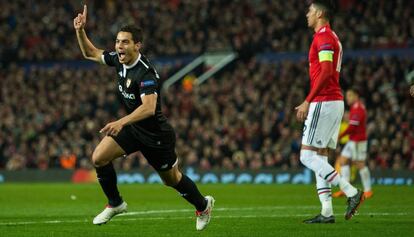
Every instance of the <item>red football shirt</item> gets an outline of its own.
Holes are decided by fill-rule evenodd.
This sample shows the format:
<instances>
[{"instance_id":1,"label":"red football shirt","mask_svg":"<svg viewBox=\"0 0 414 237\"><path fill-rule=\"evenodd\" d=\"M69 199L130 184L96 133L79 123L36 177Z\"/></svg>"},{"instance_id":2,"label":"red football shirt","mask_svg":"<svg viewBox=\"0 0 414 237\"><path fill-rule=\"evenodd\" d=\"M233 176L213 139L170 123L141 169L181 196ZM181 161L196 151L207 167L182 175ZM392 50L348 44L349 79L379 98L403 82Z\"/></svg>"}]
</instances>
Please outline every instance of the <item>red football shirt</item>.
<instances>
[{"instance_id":1,"label":"red football shirt","mask_svg":"<svg viewBox=\"0 0 414 237\"><path fill-rule=\"evenodd\" d=\"M366 109L364 105L361 101L357 101L351 106L349 118L349 125L347 129L343 132L341 133L340 137L342 137L348 134L349 134L351 142L352 141L366 141L367 139L366 123L367 115Z\"/></svg>"},{"instance_id":2,"label":"red football shirt","mask_svg":"<svg viewBox=\"0 0 414 237\"><path fill-rule=\"evenodd\" d=\"M329 25L326 25L314 34L313 41L310 48L309 55L309 64L310 86L311 90L315 85L321 74L321 62L327 61L332 62L333 72L326 81L320 91L316 94L314 98L307 98L308 102L330 101L339 100L343 100L342 92L339 83L339 73L341 69L342 55L343 54L342 47L338 37L331 29Z\"/></svg>"}]
</instances>

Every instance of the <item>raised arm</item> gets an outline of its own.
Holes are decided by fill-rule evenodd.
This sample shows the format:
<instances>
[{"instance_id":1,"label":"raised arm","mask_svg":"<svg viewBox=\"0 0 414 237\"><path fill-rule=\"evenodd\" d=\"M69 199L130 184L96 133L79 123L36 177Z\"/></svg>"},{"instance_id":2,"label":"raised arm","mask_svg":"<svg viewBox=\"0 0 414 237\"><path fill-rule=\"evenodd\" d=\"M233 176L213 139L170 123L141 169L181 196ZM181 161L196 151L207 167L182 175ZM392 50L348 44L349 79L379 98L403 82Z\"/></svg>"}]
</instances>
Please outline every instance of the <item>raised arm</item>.
<instances>
[{"instance_id":1,"label":"raised arm","mask_svg":"<svg viewBox=\"0 0 414 237\"><path fill-rule=\"evenodd\" d=\"M78 13L77 17L74 18L74 29L75 27L78 42L83 55L86 59L94 61L99 63L103 63L101 58L103 51L103 50L96 48L88 38L87 36L84 28L86 24L87 12L87 7L88 6L84 5L83 13L82 14Z\"/></svg>"}]
</instances>

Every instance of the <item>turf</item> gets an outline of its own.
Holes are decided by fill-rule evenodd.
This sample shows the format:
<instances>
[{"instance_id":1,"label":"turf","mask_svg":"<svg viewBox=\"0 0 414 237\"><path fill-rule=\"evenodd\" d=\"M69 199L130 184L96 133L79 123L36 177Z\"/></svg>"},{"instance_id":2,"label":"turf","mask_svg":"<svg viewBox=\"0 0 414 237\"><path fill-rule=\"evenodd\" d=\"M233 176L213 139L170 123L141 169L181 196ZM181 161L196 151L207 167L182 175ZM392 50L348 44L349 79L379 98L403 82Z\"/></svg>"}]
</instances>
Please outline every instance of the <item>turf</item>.
<instances>
[{"instance_id":1,"label":"turf","mask_svg":"<svg viewBox=\"0 0 414 237\"><path fill-rule=\"evenodd\" d=\"M212 194L216 199L216 205L213 214L213 218L208 228L201 232L195 231L195 220L193 208L188 204L173 190L160 185L121 185L120 190L129 205L129 214L116 217L106 225L94 226L91 221L95 214L103 209L105 202L102 192L97 184L80 185L70 184L0 184L0 236L40 236L45 237L60 236L86 236L90 237L125 236L302 236L412 236L414 223L414 188L406 186L375 186L375 197L366 201L361 208L359 214L349 221L344 221L345 199L334 199L337 224L309 225L300 223L304 218L311 217L319 212L319 203L313 186L295 185L200 185L201 193Z\"/></svg>"}]
</instances>

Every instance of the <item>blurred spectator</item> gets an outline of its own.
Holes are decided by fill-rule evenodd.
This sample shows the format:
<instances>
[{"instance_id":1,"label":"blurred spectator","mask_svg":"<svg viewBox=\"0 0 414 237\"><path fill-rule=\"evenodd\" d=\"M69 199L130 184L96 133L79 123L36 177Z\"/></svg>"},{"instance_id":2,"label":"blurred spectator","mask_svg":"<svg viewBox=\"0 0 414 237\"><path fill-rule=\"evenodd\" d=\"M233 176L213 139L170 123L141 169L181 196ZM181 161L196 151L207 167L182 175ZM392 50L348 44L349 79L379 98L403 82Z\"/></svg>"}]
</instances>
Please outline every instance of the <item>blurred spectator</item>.
<instances>
[{"instance_id":1,"label":"blurred spectator","mask_svg":"<svg viewBox=\"0 0 414 237\"><path fill-rule=\"evenodd\" d=\"M165 112L177 133L177 150L183 165L199 167L204 170L220 168L245 170L267 168L297 169L300 165L299 158L302 125L296 121L293 107L302 102L308 88L307 61L294 62L286 61L277 64L257 63L254 57L258 52L292 51L308 51L311 34L305 25L306 1L299 0L285 1L250 0L232 1L208 0L99 1L89 1L88 33L100 48L112 49L114 45L114 38L120 23L135 23L143 27L145 34L145 52L151 56L199 54L207 50L222 50L233 49L239 52L241 61L198 87L190 83L195 80L191 74L183 84L172 88L162 95ZM28 1L18 0L0 4L2 8L0 15L0 62L4 66L0 73L0 168L15 170L30 168L48 169L64 166L90 168L90 156L101 138L98 132L107 122L123 116L125 111L118 101L111 69L100 67L83 68L19 66L15 63L81 59L73 28L73 18L82 7L78 1L67 0L59 1ZM373 58L369 60L348 60L343 63L341 78L343 89L353 86L361 87L368 112L369 168L414 169L414 120L413 101L407 92L409 87L404 78L406 72L414 71L414 63L408 60L389 58ZM340 11L332 26L339 34L345 49L403 47L414 47L414 2L409 0L389 1L385 0L371 1L340 0ZM115 166L127 170L137 167L149 167L141 153L137 152L117 161ZM159 69L164 79L183 65L177 64Z\"/></svg>"},{"instance_id":2,"label":"blurred spectator","mask_svg":"<svg viewBox=\"0 0 414 237\"><path fill-rule=\"evenodd\" d=\"M87 27L91 38L101 48L110 49L114 47L114 37L121 24L137 24L144 29L144 44L146 52L149 56L196 54L208 51L235 49L243 59L251 58L256 52L283 51L308 51L311 35L307 29L305 16L308 1L298 0L285 1L281 0L237 0L203 0L199 1L185 0L118 1L106 0L87 1L89 9ZM73 50L78 48L73 27L73 18L82 8L78 0L41 0L35 1L17 0L1 3L0 24L0 63L7 64L18 61L71 60L81 57L80 50ZM387 0L369 1L340 0L333 27L338 33L345 49L371 48L408 47L414 45L414 2L409 0L391 1Z\"/></svg>"},{"instance_id":3,"label":"blurred spectator","mask_svg":"<svg viewBox=\"0 0 414 237\"><path fill-rule=\"evenodd\" d=\"M171 88L164 96L164 103L168 109L167 114L178 132L177 151L186 159L186 165L196 166L195 157L199 157L200 163L204 167L251 169L279 167L285 169L299 167L298 159L300 150L301 134L301 125L296 120L293 108L304 98L307 85L306 62L292 63L288 61L276 64L258 64L253 61L247 64L239 62L232 71L225 71L217 78L212 78L199 87L194 87L192 92L185 91L179 86ZM363 94L369 113L368 120L370 149L369 154L371 168L387 168L400 169L408 167L414 149L412 132L414 115L411 111L412 100L407 92L408 84L399 78L405 77L401 72L414 70L413 61L387 58L368 60L347 60L344 64L341 80L344 89L351 86L357 86L363 89ZM221 159L214 158L214 153L221 153ZM189 100L192 104L184 106Z\"/></svg>"},{"instance_id":4,"label":"blurred spectator","mask_svg":"<svg viewBox=\"0 0 414 237\"><path fill-rule=\"evenodd\" d=\"M25 157L22 155L17 154L13 154L8 161L6 167L7 170L12 170L12 171L16 170L20 170L25 168L26 163L25 161Z\"/></svg>"},{"instance_id":5,"label":"blurred spectator","mask_svg":"<svg viewBox=\"0 0 414 237\"><path fill-rule=\"evenodd\" d=\"M295 63L287 61L275 64L258 63L253 60L248 63L238 62L233 69L225 71L216 78L212 78L200 86L194 86L190 92L179 84L162 95L165 111L177 133L177 150L183 164L187 166L197 166L206 170L224 167L228 169L257 169L278 167L283 169L298 168L302 125L296 121L293 107L304 98L307 85L306 61ZM90 155L100 139L98 131L106 122L122 116L125 112L116 97L116 86L113 82L109 69L102 67L95 67L88 69L72 69L61 67L40 68L34 67L25 70L12 64L7 70L0 72L3 79L0 83L1 92L0 119L0 165L9 169L62 167L66 168L81 167L90 167ZM347 60L344 64L341 81L344 89L352 85L362 88L365 102L368 110L369 164L371 168L386 168L399 169L412 167L413 151L414 145L412 99L407 92L408 84L404 81L402 72L414 70L414 63L406 60L385 58L366 60ZM148 165L140 152L129 155L126 159L120 159L118 167L127 170L136 167L147 167Z\"/></svg>"},{"instance_id":6,"label":"blurred spectator","mask_svg":"<svg viewBox=\"0 0 414 237\"><path fill-rule=\"evenodd\" d=\"M247 64L241 62L236 65L233 71L226 71L218 78L212 78L204 84L189 91L179 86L173 87L163 95L166 112L177 132L177 149L185 165L198 166L207 169L225 167L229 169L258 169L264 167L298 168L298 158L301 136L300 130L301 126L295 119L293 108L304 97L307 80L306 61L298 63L284 62L277 64L258 64L253 61ZM116 97L115 86L107 69L100 67L90 69L42 68L31 68L26 72L21 68L12 65L7 71L2 71L1 94L0 116L1 164L10 169L60 167L69 153L77 159L88 160L100 138L97 132L106 122L122 116L125 112ZM410 109L413 102L406 92L409 85L398 79L403 77L402 72L407 69L414 69L413 62L386 58L367 61L355 60L345 62L342 78L343 86L357 85L365 91L363 95L368 109L368 123L370 158L376 160L369 165L387 168L400 169L411 164L414 144L412 131L414 114ZM142 166L142 154L131 154L121 167L125 169ZM70 169L74 165L71 161L69 166L63 166Z\"/></svg>"},{"instance_id":7,"label":"blurred spectator","mask_svg":"<svg viewBox=\"0 0 414 237\"><path fill-rule=\"evenodd\" d=\"M76 167L77 159L76 155L70 152L70 151L66 149L62 152L64 153L59 157L60 164L63 169L73 169Z\"/></svg>"}]
</instances>

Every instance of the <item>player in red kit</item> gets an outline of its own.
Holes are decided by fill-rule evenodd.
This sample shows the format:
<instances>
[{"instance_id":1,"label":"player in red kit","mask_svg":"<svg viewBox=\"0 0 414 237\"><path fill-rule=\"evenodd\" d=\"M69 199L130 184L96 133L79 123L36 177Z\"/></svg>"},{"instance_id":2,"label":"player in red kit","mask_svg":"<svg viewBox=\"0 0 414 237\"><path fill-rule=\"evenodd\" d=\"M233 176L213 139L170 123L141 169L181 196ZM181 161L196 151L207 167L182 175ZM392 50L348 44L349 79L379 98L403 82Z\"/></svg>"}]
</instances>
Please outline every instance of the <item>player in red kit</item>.
<instances>
[{"instance_id":1,"label":"player in red kit","mask_svg":"<svg viewBox=\"0 0 414 237\"><path fill-rule=\"evenodd\" d=\"M328 162L328 149L336 149L340 125L344 111L344 106L343 97L339 83L339 74L341 69L342 53L342 46L336 34L331 30L329 22L333 14L333 5L332 1L315 0L310 6L307 15L308 26L313 29L315 33L309 53L310 92L303 103L295 108L297 111L297 117L299 121L305 121L303 132L302 144L300 158L303 165L315 172L316 176L316 184L317 190L322 207L321 213L315 217L304 221L306 223L335 223L335 218L333 214L331 191L331 185L339 186L348 198L348 204L345 215L346 220L351 219L364 199L363 192L355 188L346 180L340 176Z\"/></svg>"},{"instance_id":2,"label":"player in red kit","mask_svg":"<svg viewBox=\"0 0 414 237\"><path fill-rule=\"evenodd\" d=\"M350 180L350 171L349 160L351 159L358 169L364 189L364 195L366 199L372 197L373 193L371 189L371 181L370 172L365 163L367 155L367 137L366 126L367 114L365 106L360 99L358 91L355 89L349 89L346 93L346 103L350 106L349 125L347 129L340 134L339 139L349 134L349 139L338 158L338 161L341 166L341 176L348 181ZM333 197L340 197L345 195L341 190L333 194Z\"/></svg>"}]
</instances>

